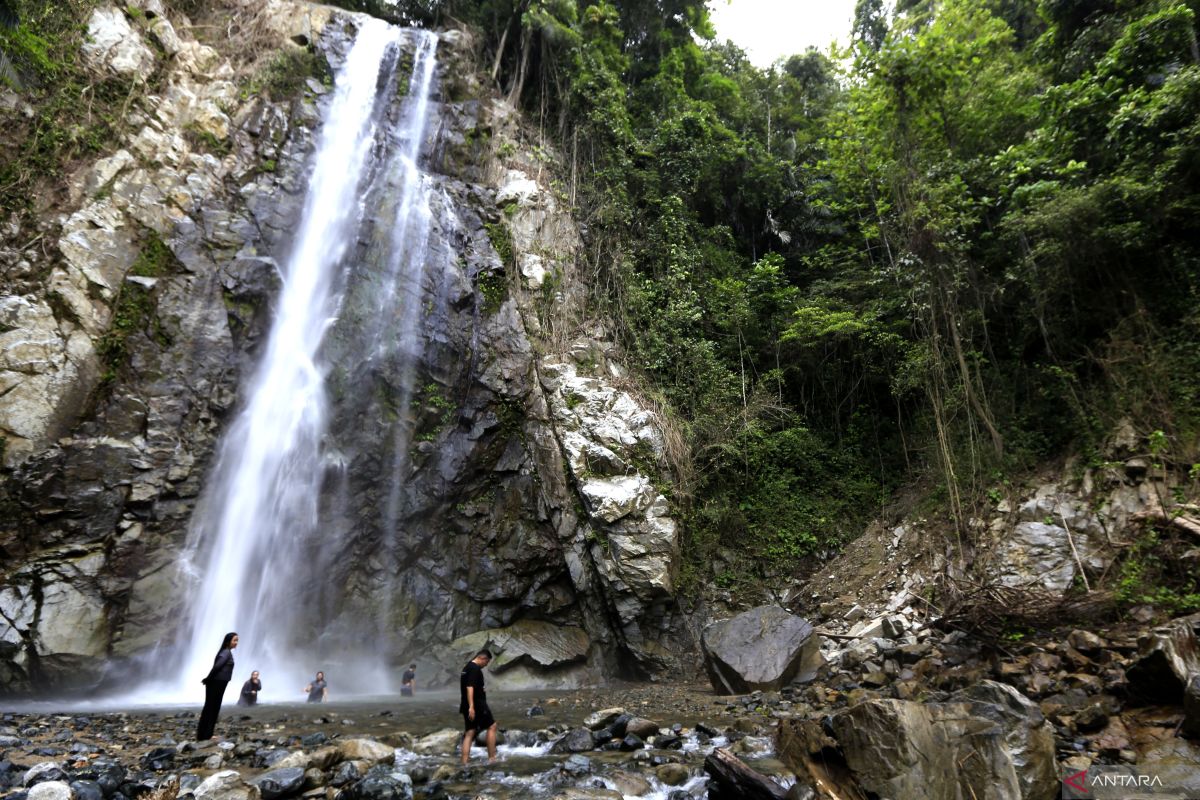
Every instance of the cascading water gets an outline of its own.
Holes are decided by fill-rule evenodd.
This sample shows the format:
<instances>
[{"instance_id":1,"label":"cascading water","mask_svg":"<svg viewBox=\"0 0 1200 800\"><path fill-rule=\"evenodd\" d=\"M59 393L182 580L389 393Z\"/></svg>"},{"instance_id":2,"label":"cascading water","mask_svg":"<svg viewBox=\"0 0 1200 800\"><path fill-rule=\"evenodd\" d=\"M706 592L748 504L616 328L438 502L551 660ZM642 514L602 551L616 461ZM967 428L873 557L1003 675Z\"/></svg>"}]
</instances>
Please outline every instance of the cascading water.
<instances>
[{"instance_id":1,"label":"cascading water","mask_svg":"<svg viewBox=\"0 0 1200 800\"><path fill-rule=\"evenodd\" d=\"M192 523L190 568L198 584L178 684L157 697L186 689L190 695L208 668L225 631L239 631L237 684L252 667L263 672L267 698L299 699L299 690L321 664L312 662L323 619L316 618L307 596L324 582L321 540L334 527L329 508L322 508L323 487L338 458L326 446L329 411L322 347L342 305L348 269L368 223L395 232L381 284L373 340L360 343L364 360L389 348L414 349L424 244L429 228L428 180L417 167L429 120L437 35L412 30L413 67L398 121L389 124L387 107L396 91L394 70L406 32L374 19L365 19L335 80L335 89L313 154L307 194L262 359L249 385L243 410L225 435L210 485ZM363 642L363 652L343 656L357 667L355 678L342 683L364 693L385 690L381 654ZM394 219L374 219L373 210L382 197L394 197ZM399 332L390 329L397 313L402 321Z\"/></svg>"}]
</instances>

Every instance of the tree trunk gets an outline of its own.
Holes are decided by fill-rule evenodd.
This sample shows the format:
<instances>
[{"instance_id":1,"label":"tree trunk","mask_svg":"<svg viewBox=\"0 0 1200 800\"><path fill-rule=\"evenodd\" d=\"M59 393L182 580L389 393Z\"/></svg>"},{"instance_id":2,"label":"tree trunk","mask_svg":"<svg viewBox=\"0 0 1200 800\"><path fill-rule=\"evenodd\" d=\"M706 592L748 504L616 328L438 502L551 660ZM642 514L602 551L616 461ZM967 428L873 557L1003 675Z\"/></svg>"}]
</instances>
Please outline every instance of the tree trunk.
<instances>
[{"instance_id":1,"label":"tree trunk","mask_svg":"<svg viewBox=\"0 0 1200 800\"><path fill-rule=\"evenodd\" d=\"M778 784L753 770L726 749L715 749L706 759L703 766L719 789L721 798L748 800L784 800L788 792Z\"/></svg>"}]
</instances>

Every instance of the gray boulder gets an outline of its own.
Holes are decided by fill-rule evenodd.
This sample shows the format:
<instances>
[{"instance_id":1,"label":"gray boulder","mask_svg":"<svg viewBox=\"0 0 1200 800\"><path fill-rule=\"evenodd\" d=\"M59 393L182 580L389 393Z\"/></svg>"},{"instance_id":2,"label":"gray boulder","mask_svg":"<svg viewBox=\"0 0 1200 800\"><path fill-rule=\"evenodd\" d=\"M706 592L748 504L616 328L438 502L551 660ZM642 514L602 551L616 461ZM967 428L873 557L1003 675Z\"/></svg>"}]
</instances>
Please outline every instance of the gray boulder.
<instances>
[{"instance_id":1,"label":"gray boulder","mask_svg":"<svg viewBox=\"0 0 1200 800\"><path fill-rule=\"evenodd\" d=\"M1177 704L1184 698L1186 688L1192 677L1200 672L1200 613L1174 620L1139 637L1138 659L1126 672L1131 694L1147 701Z\"/></svg>"},{"instance_id":2,"label":"gray boulder","mask_svg":"<svg viewBox=\"0 0 1200 800\"><path fill-rule=\"evenodd\" d=\"M285 767L267 772L255 778L251 782L258 787L264 800L275 800L275 798L285 797L298 792L303 788L305 777L305 771L299 767Z\"/></svg>"},{"instance_id":3,"label":"gray boulder","mask_svg":"<svg viewBox=\"0 0 1200 800\"><path fill-rule=\"evenodd\" d=\"M776 606L762 606L743 613L730 619L710 624L703 630L702 641L705 669L717 694L743 694L757 690L777 690L795 680L810 681L823 661L820 651L819 639L810 623Z\"/></svg>"},{"instance_id":4,"label":"gray boulder","mask_svg":"<svg viewBox=\"0 0 1200 800\"><path fill-rule=\"evenodd\" d=\"M836 714L831 721L836 739L861 787L881 798L921 797L930 800L960 800L968 796L981 800L1051 800L1058 790L1053 730L1036 705L1011 687L988 680L952 696L947 703L929 704L887 699L870 700Z\"/></svg>"}]
</instances>

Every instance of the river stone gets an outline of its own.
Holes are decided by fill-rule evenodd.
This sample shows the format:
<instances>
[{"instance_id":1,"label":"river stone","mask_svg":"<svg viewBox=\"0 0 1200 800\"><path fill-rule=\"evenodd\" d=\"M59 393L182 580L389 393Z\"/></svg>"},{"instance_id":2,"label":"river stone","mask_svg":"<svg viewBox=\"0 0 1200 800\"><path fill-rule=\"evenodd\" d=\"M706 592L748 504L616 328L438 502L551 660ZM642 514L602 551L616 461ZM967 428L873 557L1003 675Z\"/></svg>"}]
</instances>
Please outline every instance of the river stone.
<instances>
[{"instance_id":1,"label":"river stone","mask_svg":"<svg viewBox=\"0 0 1200 800\"><path fill-rule=\"evenodd\" d=\"M609 726L616 718L625 713L625 708L614 707L597 711L586 717L583 724L588 728L592 730L597 730Z\"/></svg>"},{"instance_id":2,"label":"river stone","mask_svg":"<svg viewBox=\"0 0 1200 800\"><path fill-rule=\"evenodd\" d=\"M652 792L652 785L644 777L622 770L618 770L608 775L615 789L625 796L631 795L639 797Z\"/></svg>"},{"instance_id":3,"label":"river stone","mask_svg":"<svg viewBox=\"0 0 1200 800\"><path fill-rule=\"evenodd\" d=\"M593 767L590 759L582 755L574 754L565 759L560 768L569 774L578 776L589 773Z\"/></svg>"},{"instance_id":4,"label":"river stone","mask_svg":"<svg viewBox=\"0 0 1200 800\"><path fill-rule=\"evenodd\" d=\"M70 782L70 787L76 800L103 800L105 794L97 782L88 780Z\"/></svg>"},{"instance_id":5,"label":"river stone","mask_svg":"<svg viewBox=\"0 0 1200 800\"><path fill-rule=\"evenodd\" d=\"M561 791L553 796L552 800L623 800L623 796L620 792L603 788L593 788L571 787Z\"/></svg>"},{"instance_id":6,"label":"river stone","mask_svg":"<svg viewBox=\"0 0 1200 800\"><path fill-rule=\"evenodd\" d=\"M624 752L629 752L643 749L645 745L644 741L638 736L634 734L628 734L620 741L620 750Z\"/></svg>"},{"instance_id":7,"label":"river stone","mask_svg":"<svg viewBox=\"0 0 1200 800\"><path fill-rule=\"evenodd\" d=\"M551 749L551 753L579 753L591 751L595 747L596 743L591 732L583 728L578 728L570 731L553 745Z\"/></svg>"},{"instance_id":8,"label":"river stone","mask_svg":"<svg viewBox=\"0 0 1200 800\"><path fill-rule=\"evenodd\" d=\"M381 763L390 764L394 762L395 754L395 748L391 747L370 739L360 738L340 741L337 745L338 754L341 760L352 761L365 761L372 764Z\"/></svg>"},{"instance_id":9,"label":"river stone","mask_svg":"<svg viewBox=\"0 0 1200 800\"><path fill-rule=\"evenodd\" d=\"M655 773L659 781L669 786L679 786L685 783L690 778L690 773L688 769L685 765L678 763L669 763L660 765L656 768Z\"/></svg>"},{"instance_id":10,"label":"river stone","mask_svg":"<svg viewBox=\"0 0 1200 800\"><path fill-rule=\"evenodd\" d=\"M402 773L388 773L386 774L370 774L357 782L337 793L335 800L412 800L413 794L411 778Z\"/></svg>"},{"instance_id":11,"label":"river stone","mask_svg":"<svg viewBox=\"0 0 1200 800\"><path fill-rule=\"evenodd\" d=\"M258 787L264 800L273 800L293 794L301 790L305 780L305 771L298 767L290 767L271 770L251 780L252 784Z\"/></svg>"},{"instance_id":12,"label":"river stone","mask_svg":"<svg viewBox=\"0 0 1200 800\"><path fill-rule=\"evenodd\" d=\"M260 800L261 794L257 786L247 784L236 770L225 770L214 774L205 779L193 792L195 800Z\"/></svg>"},{"instance_id":13,"label":"river stone","mask_svg":"<svg viewBox=\"0 0 1200 800\"><path fill-rule=\"evenodd\" d=\"M1029 800L1051 800L1058 791L1053 730L1034 704L1010 686L986 681L952 696L949 702L932 704L886 699L872 699L833 715L832 729L849 766L861 786L869 792L889 798L920 797L930 800L961 800L964 796L983 800L1007 800L1020 797Z\"/></svg>"},{"instance_id":14,"label":"river stone","mask_svg":"<svg viewBox=\"0 0 1200 800\"><path fill-rule=\"evenodd\" d=\"M54 762L41 762L28 769L24 774L22 780L22 785L28 788L42 782L63 780L66 776L61 764Z\"/></svg>"},{"instance_id":15,"label":"river stone","mask_svg":"<svg viewBox=\"0 0 1200 800\"><path fill-rule=\"evenodd\" d=\"M73 800L74 796L71 788L65 781L53 780L39 783L27 791L27 800Z\"/></svg>"},{"instance_id":16,"label":"river stone","mask_svg":"<svg viewBox=\"0 0 1200 800\"><path fill-rule=\"evenodd\" d=\"M413 743L412 750L416 753L423 755L429 755L453 753L463 736L462 732L454 729L446 728L420 738Z\"/></svg>"},{"instance_id":17,"label":"river stone","mask_svg":"<svg viewBox=\"0 0 1200 800\"><path fill-rule=\"evenodd\" d=\"M82 780L95 780L106 796L113 795L125 780L126 776L126 770L122 765L108 758L100 758L92 762L86 767L76 771L76 776Z\"/></svg>"},{"instance_id":18,"label":"river stone","mask_svg":"<svg viewBox=\"0 0 1200 800\"><path fill-rule=\"evenodd\" d=\"M795 680L811 680L823 660L820 652L819 639L810 623L777 606L761 606L726 620L712 623L704 629L701 641L706 672L717 694L745 694L755 690L776 691Z\"/></svg>"},{"instance_id":19,"label":"river stone","mask_svg":"<svg viewBox=\"0 0 1200 800\"><path fill-rule=\"evenodd\" d=\"M362 774L358 766L354 761L340 763L334 770L329 782L332 786L341 787L351 783L361 778Z\"/></svg>"},{"instance_id":20,"label":"river stone","mask_svg":"<svg viewBox=\"0 0 1200 800\"><path fill-rule=\"evenodd\" d=\"M645 718L637 717L633 717L625 724L625 729L626 733L636 735L644 740L652 736L657 735L659 728L658 723Z\"/></svg>"}]
</instances>

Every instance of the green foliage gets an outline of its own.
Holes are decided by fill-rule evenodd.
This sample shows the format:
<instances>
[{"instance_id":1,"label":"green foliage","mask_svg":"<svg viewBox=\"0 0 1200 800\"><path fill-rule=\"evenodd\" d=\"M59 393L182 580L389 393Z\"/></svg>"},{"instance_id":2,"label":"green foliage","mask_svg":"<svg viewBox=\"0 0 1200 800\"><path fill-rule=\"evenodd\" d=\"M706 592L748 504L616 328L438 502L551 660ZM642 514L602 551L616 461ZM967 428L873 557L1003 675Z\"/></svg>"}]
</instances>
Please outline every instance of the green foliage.
<instances>
[{"instance_id":1,"label":"green foliage","mask_svg":"<svg viewBox=\"0 0 1200 800\"><path fill-rule=\"evenodd\" d=\"M514 254L511 233L507 225L502 222L491 222L483 224L492 245L500 260L502 266L505 270L514 263Z\"/></svg>"},{"instance_id":2,"label":"green foliage","mask_svg":"<svg viewBox=\"0 0 1200 800\"><path fill-rule=\"evenodd\" d=\"M180 272L182 267L172 251L154 231L147 230L143 232L141 246L138 256L130 267L129 274L135 276L155 278Z\"/></svg>"},{"instance_id":3,"label":"green foliage","mask_svg":"<svg viewBox=\"0 0 1200 800\"><path fill-rule=\"evenodd\" d=\"M123 114L135 97L159 77L151 74L145 84L118 77L98 79L88 73L81 62L80 45L95 0L8 0L7 5L19 22L15 27L0 25L0 49L11 65L7 83L17 85L23 101L35 111L31 118L19 113L6 114L0 121L0 149L5 155L0 161L0 216L30 212L62 190L69 172L81 158L94 158L111 148L126 125Z\"/></svg>"},{"instance_id":4,"label":"green foliage","mask_svg":"<svg viewBox=\"0 0 1200 800\"><path fill-rule=\"evenodd\" d=\"M1178 556L1182 545L1152 528L1141 536L1123 556L1116 584L1115 596L1120 607L1148 604L1171 616L1190 613L1200 610L1200 586L1194 573L1186 567Z\"/></svg>"},{"instance_id":5,"label":"green foliage","mask_svg":"<svg viewBox=\"0 0 1200 800\"><path fill-rule=\"evenodd\" d=\"M477 276L476 281L479 292L482 298L481 309L484 314L492 314L499 310L507 296L508 290L508 283L505 273L501 271L482 270Z\"/></svg>"},{"instance_id":6,"label":"green foliage","mask_svg":"<svg viewBox=\"0 0 1200 800\"><path fill-rule=\"evenodd\" d=\"M311 47L304 48L290 47L278 52L254 75L242 85L238 95L244 100L263 93L273 100L281 101L296 97L304 90L307 79L314 78L326 85L332 80L332 73L323 55Z\"/></svg>"},{"instance_id":7,"label":"green foliage","mask_svg":"<svg viewBox=\"0 0 1200 800\"><path fill-rule=\"evenodd\" d=\"M97 342L97 352L105 368L101 378L102 383L109 384L117 378L120 370L128 361L128 339L134 333L147 331L155 320L156 304L150 291L139 285L127 282L123 285L113 312L113 318L108 331Z\"/></svg>"}]
</instances>

